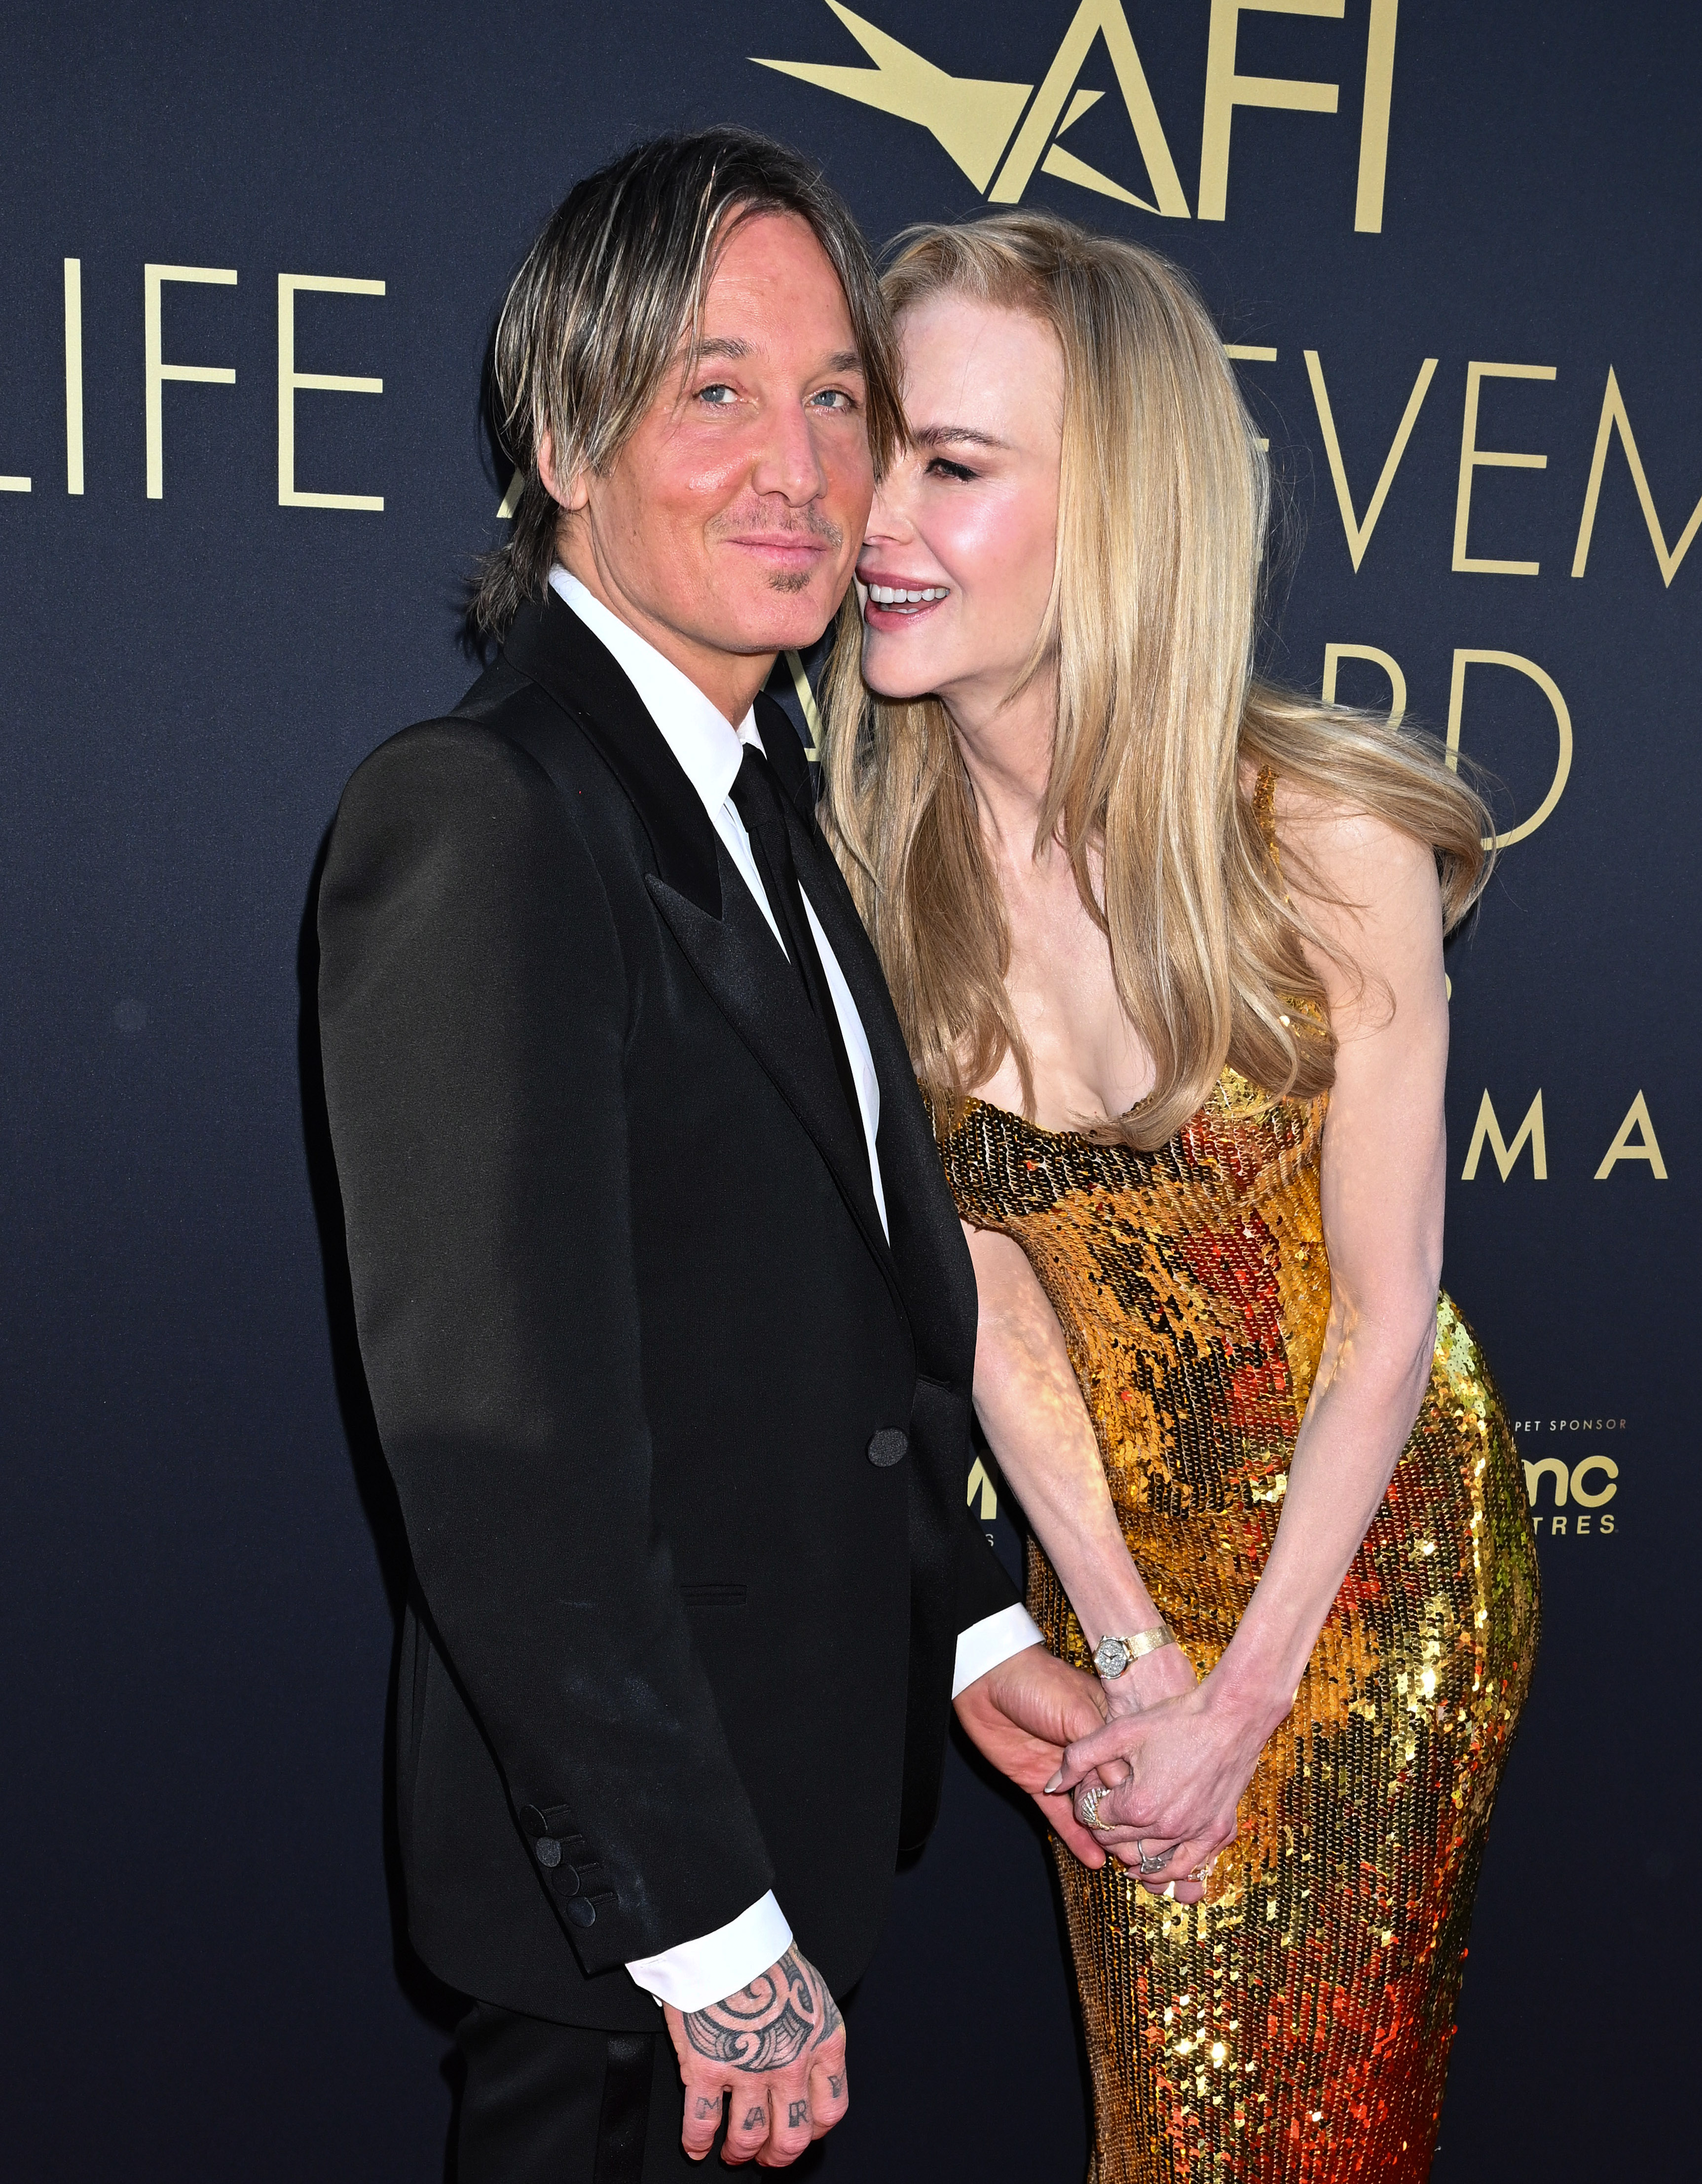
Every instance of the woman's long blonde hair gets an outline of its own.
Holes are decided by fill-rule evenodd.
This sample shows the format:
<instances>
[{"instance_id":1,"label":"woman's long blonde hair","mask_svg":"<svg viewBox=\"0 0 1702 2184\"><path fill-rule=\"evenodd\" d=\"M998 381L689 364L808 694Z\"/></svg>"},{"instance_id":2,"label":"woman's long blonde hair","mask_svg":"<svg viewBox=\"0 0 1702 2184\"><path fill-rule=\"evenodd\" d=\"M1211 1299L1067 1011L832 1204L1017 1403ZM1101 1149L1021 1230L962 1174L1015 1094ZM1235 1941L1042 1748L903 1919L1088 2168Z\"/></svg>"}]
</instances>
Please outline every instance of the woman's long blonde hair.
<instances>
[{"instance_id":1,"label":"woman's long blonde hair","mask_svg":"<svg viewBox=\"0 0 1702 2184\"><path fill-rule=\"evenodd\" d=\"M1206 1100L1225 1063L1270 1092L1310 1097L1332 1083L1335 1053L1320 983L1304 952L1320 938L1293 905L1237 775L1244 760L1433 846L1448 927L1462 916L1486 878L1487 811L1429 744L1369 716L1281 691L1253 677L1253 651L1270 503L1269 468L1214 323L1186 276L1152 252L1037 213L1013 212L967 225L912 230L884 282L895 315L941 290L1028 313L1052 328L1063 348L1065 391L1057 550L1050 598L1024 681L1055 662L1058 705L1051 773L1035 847L1055 838L1068 850L1082 903L1106 933L1120 1001L1156 1061L1156 1088L1111 1134L1143 1148L1162 1145ZM1013 1055L1033 1116L1030 1061L1005 987L1010 934L967 772L940 701L874 699L860 676L860 627L855 594L847 599L825 689L824 823L882 960L918 1078L951 1108Z\"/></svg>"}]
</instances>

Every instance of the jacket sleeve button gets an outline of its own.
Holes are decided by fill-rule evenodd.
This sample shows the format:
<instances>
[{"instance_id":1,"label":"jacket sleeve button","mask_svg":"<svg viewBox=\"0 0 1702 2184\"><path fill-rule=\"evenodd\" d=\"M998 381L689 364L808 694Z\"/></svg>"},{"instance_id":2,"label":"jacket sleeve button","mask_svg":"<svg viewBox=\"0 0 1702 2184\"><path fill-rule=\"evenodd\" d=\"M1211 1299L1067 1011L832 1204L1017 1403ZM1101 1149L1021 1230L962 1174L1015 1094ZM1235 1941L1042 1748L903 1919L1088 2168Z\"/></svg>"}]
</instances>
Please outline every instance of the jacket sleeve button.
<instances>
[{"instance_id":1,"label":"jacket sleeve button","mask_svg":"<svg viewBox=\"0 0 1702 2184\"><path fill-rule=\"evenodd\" d=\"M596 1913L594 1906L583 1896L575 1896L567 1902L565 1907L566 1914L572 1922L583 1928L589 1928L595 1923Z\"/></svg>"},{"instance_id":2,"label":"jacket sleeve button","mask_svg":"<svg viewBox=\"0 0 1702 2184\"><path fill-rule=\"evenodd\" d=\"M534 1852L539 1863L548 1869L560 1865L562 1855L561 1840L546 1835L537 1839L534 1843Z\"/></svg>"},{"instance_id":3,"label":"jacket sleeve button","mask_svg":"<svg viewBox=\"0 0 1702 2184\"><path fill-rule=\"evenodd\" d=\"M878 1468L890 1468L901 1460L908 1451L908 1435L895 1427L879 1429L873 1436L867 1449L868 1459Z\"/></svg>"}]
</instances>

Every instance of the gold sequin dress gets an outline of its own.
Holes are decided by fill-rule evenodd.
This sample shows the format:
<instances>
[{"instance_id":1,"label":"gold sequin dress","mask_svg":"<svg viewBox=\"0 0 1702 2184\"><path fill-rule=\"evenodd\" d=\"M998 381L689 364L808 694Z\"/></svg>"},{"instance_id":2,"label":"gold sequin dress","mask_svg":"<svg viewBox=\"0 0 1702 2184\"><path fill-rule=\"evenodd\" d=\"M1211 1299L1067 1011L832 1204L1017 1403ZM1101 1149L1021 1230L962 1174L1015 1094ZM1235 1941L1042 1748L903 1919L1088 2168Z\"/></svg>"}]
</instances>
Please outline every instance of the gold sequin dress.
<instances>
[{"instance_id":1,"label":"gold sequin dress","mask_svg":"<svg viewBox=\"0 0 1702 2184\"><path fill-rule=\"evenodd\" d=\"M1537 1568L1525 1490L1509 1426L1471 1331L1443 1295L1430 1385L1387 1492L1319 1638L1291 1716L1267 1744L1203 1904L1191 1908L1147 1894L1115 1862L1091 1873L1055 1844L1096 2092L1093 2184L1333 2184L1347 2179L1424 2179L1434 2149L1472 1901L1492 1806L1531 1671L1539 1621ZM963 1218L1018 1242L1057 1311L1095 1429L1121 1528L1158 1607L1203 1675L1226 1647L1270 1552L1331 1298L1320 1205L1320 1157L1327 1100L1272 1100L1228 1071L1205 1106L1165 1145L1150 1153L1043 1128L974 1100L948 1130L936 1113L946 1169ZM1085 1639L1046 1557L1030 1540L1028 1601L1055 1653L1088 1666Z\"/></svg>"}]
</instances>

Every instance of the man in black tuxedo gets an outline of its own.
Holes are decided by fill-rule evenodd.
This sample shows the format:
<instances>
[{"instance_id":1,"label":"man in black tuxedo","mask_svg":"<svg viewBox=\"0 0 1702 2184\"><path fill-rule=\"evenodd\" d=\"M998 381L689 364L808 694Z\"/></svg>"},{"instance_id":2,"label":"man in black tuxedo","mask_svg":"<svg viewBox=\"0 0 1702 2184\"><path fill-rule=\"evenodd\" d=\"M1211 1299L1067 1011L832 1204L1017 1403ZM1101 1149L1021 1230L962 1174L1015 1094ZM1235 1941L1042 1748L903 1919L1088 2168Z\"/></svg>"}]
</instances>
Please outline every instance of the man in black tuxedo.
<instances>
[{"instance_id":1,"label":"man in black tuxedo","mask_svg":"<svg viewBox=\"0 0 1702 2184\"><path fill-rule=\"evenodd\" d=\"M364 1361L414 1564L398 1689L399 1823L413 1942L438 1975L477 1999L464 2023L459 2184L601 2184L675 2174L724 2134L726 2159L787 2164L846 2109L842 1994L873 1954L897 1852L933 1823L950 1703L1005 1771L1037 1791L1066 1739L1098 1719L1091 1680L1049 1657L966 1506L976 1298L971 1268L877 962L814 823L806 759L785 716L759 695L778 649L814 641L848 586L879 462L901 432L887 328L862 238L815 170L778 145L723 130L642 147L577 188L550 221L511 293L498 338L498 378L524 484L510 543L487 565L476 610L502 649L453 714L394 737L354 776L332 835L319 905L323 1058ZM1097 1863L1063 1801L1047 1816ZM655 2055L665 2025L678 2073Z\"/></svg>"}]
</instances>

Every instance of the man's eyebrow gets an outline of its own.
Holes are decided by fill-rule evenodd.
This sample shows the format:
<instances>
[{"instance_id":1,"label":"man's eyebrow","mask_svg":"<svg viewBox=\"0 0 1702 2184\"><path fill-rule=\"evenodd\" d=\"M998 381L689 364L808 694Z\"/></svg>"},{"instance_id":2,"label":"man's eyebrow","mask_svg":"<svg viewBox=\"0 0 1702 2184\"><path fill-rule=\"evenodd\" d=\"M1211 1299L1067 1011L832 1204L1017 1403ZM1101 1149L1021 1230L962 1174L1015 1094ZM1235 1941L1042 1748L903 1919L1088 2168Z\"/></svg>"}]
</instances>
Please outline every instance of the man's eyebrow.
<instances>
[{"instance_id":1,"label":"man's eyebrow","mask_svg":"<svg viewBox=\"0 0 1702 2184\"><path fill-rule=\"evenodd\" d=\"M994 436L970 426L942 425L924 427L913 431L910 436L913 444L924 448L935 448L950 445L969 444L996 449L1007 448L1008 444Z\"/></svg>"},{"instance_id":2,"label":"man's eyebrow","mask_svg":"<svg viewBox=\"0 0 1702 2184\"><path fill-rule=\"evenodd\" d=\"M862 372L863 369L862 360L856 349L847 349L835 353L826 359L825 369L830 372Z\"/></svg>"}]
</instances>

